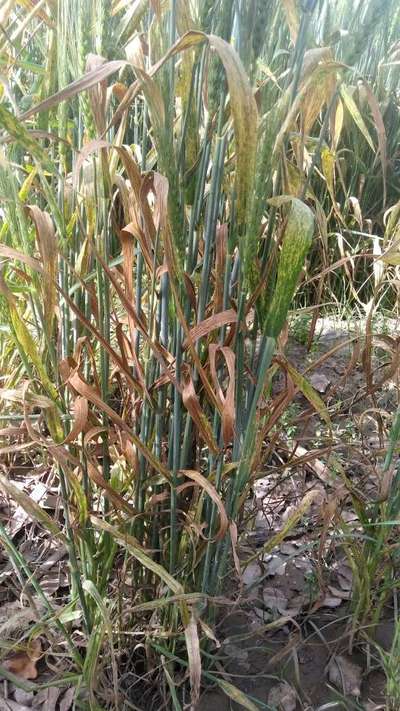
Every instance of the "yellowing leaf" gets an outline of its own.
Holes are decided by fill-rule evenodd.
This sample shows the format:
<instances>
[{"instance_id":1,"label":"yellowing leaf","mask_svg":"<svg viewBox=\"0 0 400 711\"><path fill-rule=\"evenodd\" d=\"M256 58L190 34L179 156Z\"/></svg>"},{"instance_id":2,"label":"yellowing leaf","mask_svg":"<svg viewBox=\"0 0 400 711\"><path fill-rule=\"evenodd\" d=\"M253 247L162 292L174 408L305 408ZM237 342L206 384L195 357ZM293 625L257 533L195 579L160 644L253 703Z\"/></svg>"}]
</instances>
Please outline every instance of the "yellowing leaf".
<instances>
[{"instance_id":1,"label":"yellowing leaf","mask_svg":"<svg viewBox=\"0 0 400 711\"><path fill-rule=\"evenodd\" d=\"M335 194L335 157L328 147L324 147L321 151L321 162L322 172L324 176L330 197L331 197L333 209L338 219L343 223L343 218L337 204Z\"/></svg>"},{"instance_id":2,"label":"yellowing leaf","mask_svg":"<svg viewBox=\"0 0 400 711\"><path fill-rule=\"evenodd\" d=\"M400 265L400 240L396 240L379 258L385 263L392 266L396 266Z\"/></svg>"},{"instance_id":3,"label":"yellowing leaf","mask_svg":"<svg viewBox=\"0 0 400 711\"><path fill-rule=\"evenodd\" d=\"M379 153L382 167L383 185L383 207L385 207L386 201L386 191L387 189L386 184L387 162L387 142L386 131L380 107L377 99L370 86L365 81L363 85L375 124L378 140Z\"/></svg>"},{"instance_id":4,"label":"yellowing leaf","mask_svg":"<svg viewBox=\"0 0 400 711\"><path fill-rule=\"evenodd\" d=\"M324 402L308 380L300 373L286 360L284 366L294 383L299 389L312 406L329 427L331 427L331 422L329 414Z\"/></svg>"},{"instance_id":5,"label":"yellowing leaf","mask_svg":"<svg viewBox=\"0 0 400 711\"><path fill-rule=\"evenodd\" d=\"M254 704L242 691L232 684L222 679L216 679L218 685L225 694L230 698L248 711L259 711L259 707Z\"/></svg>"},{"instance_id":6,"label":"yellowing leaf","mask_svg":"<svg viewBox=\"0 0 400 711\"><path fill-rule=\"evenodd\" d=\"M296 0L281 0L283 5L287 23L288 25L292 42L294 44L296 43L300 22L299 12Z\"/></svg>"},{"instance_id":7,"label":"yellowing leaf","mask_svg":"<svg viewBox=\"0 0 400 711\"><path fill-rule=\"evenodd\" d=\"M333 126L331 130L332 136L332 148L334 152L337 148L339 142L343 126L344 112L342 100L338 99L333 119Z\"/></svg>"},{"instance_id":8,"label":"yellowing leaf","mask_svg":"<svg viewBox=\"0 0 400 711\"><path fill-rule=\"evenodd\" d=\"M257 141L258 121L258 109L249 80L239 57L231 45L221 38L214 35L209 35L208 39L211 47L216 50L224 66L227 78L230 97L230 105L233 117L236 147L236 166L237 212L239 221L242 225L245 221L247 206L254 179Z\"/></svg>"},{"instance_id":9,"label":"yellowing leaf","mask_svg":"<svg viewBox=\"0 0 400 711\"><path fill-rule=\"evenodd\" d=\"M42 284L44 324L48 339L50 340L52 336L52 327L54 318L57 299L56 285L57 279L58 252L55 232L53 223L49 214L43 211L35 205L29 205L27 209L35 225L37 241L41 255L43 267L43 279Z\"/></svg>"},{"instance_id":10,"label":"yellowing leaf","mask_svg":"<svg viewBox=\"0 0 400 711\"><path fill-rule=\"evenodd\" d=\"M52 401L56 403L58 399L58 394L57 390L49 378L36 344L17 308L16 300L7 285L2 274L0 272L0 295L5 298L8 308L9 319L15 339L18 344L20 351L34 366L38 374L44 389ZM60 418L55 406L47 409L46 414L46 421L52 436L56 442L60 442L63 438L63 430Z\"/></svg>"},{"instance_id":11,"label":"yellowing leaf","mask_svg":"<svg viewBox=\"0 0 400 711\"><path fill-rule=\"evenodd\" d=\"M50 380L48 376L41 357L38 351L34 340L18 311L12 292L8 288L5 283L4 279L0 274L0 294L4 296L8 304L10 318L16 338L23 350L28 356L37 370L44 388L52 400L57 400L58 394L56 389Z\"/></svg>"},{"instance_id":12,"label":"yellowing leaf","mask_svg":"<svg viewBox=\"0 0 400 711\"><path fill-rule=\"evenodd\" d=\"M351 94L347 88L343 83L340 88L340 93L344 103L346 107L353 119L355 123L363 135L365 139L373 151L375 152L375 147L367 127L355 102Z\"/></svg>"}]
</instances>

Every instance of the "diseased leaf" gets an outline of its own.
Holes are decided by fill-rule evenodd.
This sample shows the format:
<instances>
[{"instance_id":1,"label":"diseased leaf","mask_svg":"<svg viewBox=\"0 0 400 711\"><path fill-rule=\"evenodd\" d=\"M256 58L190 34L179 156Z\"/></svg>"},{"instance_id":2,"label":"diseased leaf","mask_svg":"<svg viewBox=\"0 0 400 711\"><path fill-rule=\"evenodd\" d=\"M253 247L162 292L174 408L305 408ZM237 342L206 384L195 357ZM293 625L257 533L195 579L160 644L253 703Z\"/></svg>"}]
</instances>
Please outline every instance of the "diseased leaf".
<instances>
[{"instance_id":1,"label":"diseased leaf","mask_svg":"<svg viewBox=\"0 0 400 711\"><path fill-rule=\"evenodd\" d=\"M295 367L285 359L281 358L283 357L278 355L278 359L290 376L294 383L310 403L312 406L329 427L331 427L331 420L326 405L313 387L310 381L297 371Z\"/></svg>"},{"instance_id":2,"label":"diseased leaf","mask_svg":"<svg viewBox=\"0 0 400 711\"><path fill-rule=\"evenodd\" d=\"M185 638L188 658L191 690L191 701L193 708L195 708L199 699L201 679L201 663L200 644L197 627L197 622L192 612L189 623L185 628Z\"/></svg>"},{"instance_id":3,"label":"diseased leaf","mask_svg":"<svg viewBox=\"0 0 400 711\"><path fill-rule=\"evenodd\" d=\"M235 353L229 348L210 344L209 349L210 368L213 381L216 390L216 394L222 419L222 432L225 447L231 442L234 436L235 430ZM218 378L216 364L216 359L218 352L221 352L225 360L228 371L228 383L226 387L226 394L224 395Z\"/></svg>"},{"instance_id":4,"label":"diseased leaf","mask_svg":"<svg viewBox=\"0 0 400 711\"><path fill-rule=\"evenodd\" d=\"M48 152L32 137L30 133L21 122L21 117L17 118L0 103L0 126L7 131L12 138L16 141L41 164L42 168L50 172L54 170L53 164L49 158Z\"/></svg>"},{"instance_id":5,"label":"diseased leaf","mask_svg":"<svg viewBox=\"0 0 400 711\"><path fill-rule=\"evenodd\" d=\"M220 527L215 537L215 540L221 540L224 536L228 528L229 523L225 508L220 496L213 485L208 479L198 472L193 470L184 469L179 471L198 484L210 497L216 505L220 518Z\"/></svg>"},{"instance_id":6,"label":"diseased leaf","mask_svg":"<svg viewBox=\"0 0 400 711\"><path fill-rule=\"evenodd\" d=\"M201 338L215 330L217 330L225 325L237 323L237 312L233 309L228 309L228 310L217 313L194 326L190 331L190 338L194 343ZM186 338L183 343L183 347L187 349L188 343Z\"/></svg>"},{"instance_id":7,"label":"diseased leaf","mask_svg":"<svg viewBox=\"0 0 400 711\"><path fill-rule=\"evenodd\" d=\"M375 147L367 127L357 106L351 94L346 86L343 83L340 88L340 93L343 100L345 106L349 112L355 123L363 135L371 149L375 152Z\"/></svg>"},{"instance_id":8,"label":"diseased leaf","mask_svg":"<svg viewBox=\"0 0 400 711\"><path fill-rule=\"evenodd\" d=\"M218 685L225 694L235 702L248 711L259 711L258 707L249 699L247 695L231 683L219 678L216 681Z\"/></svg>"},{"instance_id":9,"label":"diseased leaf","mask_svg":"<svg viewBox=\"0 0 400 711\"><path fill-rule=\"evenodd\" d=\"M236 147L236 172L237 210L239 223L244 224L251 192L253 188L256 156L258 124L258 110L254 95L247 76L239 57L231 45L221 38L211 34L208 38L211 47L216 50L225 68L230 96L230 105L233 117Z\"/></svg>"},{"instance_id":10,"label":"diseased leaf","mask_svg":"<svg viewBox=\"0 0 400 711\"><path fill-rule=\"evenodd\" d=\"M378 139L379 155L382 167L383 187L383 209L385 209L387 194L387 139L385 126L380 106L378 101L369 84L364 81L363 86L366 92L367 98L374 121Z\"/></svg>"},{"instance_id":11,"label":"diseased leaf","mask_svg":"<svg viewBox=\"0 0 400 711\"><path fill-rule=\"evenodd\" d=\"M298 6L296 0L281 0L284 10L286 18L289 28L291 39L293 44L295 44L297 39L299 29L300 21Z\"/></svg>"},{"instance_id":12,"label":"diseased leaf","mask_svg":"<svg viewBox=\"0 0 400 711\"><path fill-rule=\"evenodd\" d=\"M57 242L53 223L49 214L41 210L35 205L29 205L27 209L35 225L37 239L43 266L43 282L42 287L45 328L49 342L52 337L52 328L57 300L56 284L57 278L58 254Z\"/></svg>"},{"instance_id":13,"label":"diseased leaf","mask_svg":"<svg viewBox=\"0 0 400 711\"><path fill-rule=\"evenodd\" d=\"M169 58L176 54L208 41L210 47L216 51L225 69L230 97L230 104L234 125L236 148L236 160L237 168L236 172L237 208L239 223L244 224L246 217L246 212L254 178L258 124L258 110L251 86L239 56L232 46L222 38L215 35L207 35L201 32L192 30L185 33L149 71L149 77L153 77L159 71ZM113 118L112 123L116 122L128 107L140 89L142 83L138 81L126 94Z\"/></svg>"},{"instance_id":14,"label":"diseased leaf","mask_svg":"<svg viewBox=\"0 0 400 711\"><path fill-rule=\"evenodd\" d=\"M288 196L284 196L274 199L273 206L290 202L290 206L279 259L276 283L268 308L263 327L264 334L275 339L280 333L284 325L296 288L299 276L306 256L311 245L314 226L313 215L309 207L299 200Z\"/></svg>"},{"instance_id":15,"label":"diseased leaf","mask_svg":"<svg viewBox=\"0 0 400 711\"><path fill-rule=\"evenodd\" d=\"M123 67L128 65L128 62L124 60L112 60L101 65L77 79L67 86L25 112L19 117L19 121L24 121L36 114L50 109L59 105L59 104L72 98L78 94L91 88L100 82L103 81Z\"/></svg>"}]
</instances>

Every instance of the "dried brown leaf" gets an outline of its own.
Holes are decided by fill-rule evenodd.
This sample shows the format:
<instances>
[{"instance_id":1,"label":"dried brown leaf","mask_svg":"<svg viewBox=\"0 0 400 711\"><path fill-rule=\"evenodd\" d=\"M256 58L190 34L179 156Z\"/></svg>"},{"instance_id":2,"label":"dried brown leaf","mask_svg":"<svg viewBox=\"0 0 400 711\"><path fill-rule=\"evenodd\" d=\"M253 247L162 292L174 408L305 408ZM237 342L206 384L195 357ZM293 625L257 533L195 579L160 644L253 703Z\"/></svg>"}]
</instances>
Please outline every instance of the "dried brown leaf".
<instances>
[{"instance_id":1,"label":"dried brown leaf","mask_svg":"<svg viewBox=\"0 0 400 711\"><path fill-rule=\"evenodd\" d=\"M195 326L190 331L190 337L194 343L201 338L215 330L217 330L223 326L230 324L237 323L237 313L232 308L218 313L204 320ZM183 343L183 347L187 348L188 344L187 339Z\"/></svg>"},{"instance_id":2,"label":"dried brown leaf","mask_svg":"<svg viewBox=\"0 0 400 711\"><path fill-rule=\"evenodd\" d=\"M214 344L210 344L209 349L210 370L222 419L222 431L225 447L232 441L235 431L235 381L236 377L235 368L235 354L230 348ZM229 377L225 396L222 390L217 374L216 359L219 352L223 355L228 371Z\"/></svg>"},{"instance_id":3,"label":"dried brown leaf","mask_svg":"<svg viewBox=\"0 0 400 711\"><path fill-rule=\"evenodd\" d=\"M197 628L197 621L192 613L189 623L185 626L185 637L189 667L191 691L191 700L192 708L195 709L200 695L201 673L202 664L201 664L200 643Z\"/></svg>"}]
</instances>

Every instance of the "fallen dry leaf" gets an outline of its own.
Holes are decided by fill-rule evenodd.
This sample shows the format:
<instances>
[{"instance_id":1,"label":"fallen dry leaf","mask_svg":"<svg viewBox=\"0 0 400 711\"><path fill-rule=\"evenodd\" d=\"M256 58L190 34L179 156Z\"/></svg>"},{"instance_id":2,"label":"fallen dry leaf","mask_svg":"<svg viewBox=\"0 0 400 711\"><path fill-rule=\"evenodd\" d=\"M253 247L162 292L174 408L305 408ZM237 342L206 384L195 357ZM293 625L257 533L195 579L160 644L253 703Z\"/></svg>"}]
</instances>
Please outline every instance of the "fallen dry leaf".
<instances>
[{"instance_id":1,"label":"fallen dry leaf","mask_svg":"<svg viewBox=\"0 0 400 711\"><path fill-rule=\"evenodd\" d=\"M231 643L225 644L224 642L224 652L230 658L235 660L235 662L242 671L249 671L250 667L249 654L247 650L239 647Z\"/></svg>"},{"instance_id":2,"label":"fallen dry leaf","mask_svg":"<svg viewBox=\"0 0 400 711\"><path fill-rule=\"evenodd\" d=\"M356 513L354 511L344 510L343 510L341 514L342 517L345 522L349 524L353 523L358 521L358 517Z\"/></svg>"},{"instance_id":3,"label":"fallen dry leaf","mask_svg":"<svg viewBox=\"0 0 400 711\"><path fill-rule=\"evenodd\" d=\"M336 598L341 598L342 600L346 600L350 599L350 591L346 590L341 590L335 587L330 585L329 588L330 593Z\"/></svg>"},{"instance_id":4,"label":"fallen dry leaf","mask_svg":"<svg viewBox=\"0 0 400 711\"><path fill-rule=\"evenodd\" d=\"M350 567L347 563L342 561L337 567L337 574L338 582L341 588L346 591L351 591L353 583L353 576L352 571Z\"/></svg>"},{"instance_id":5,"label":"fallen dry leaf","mask_svg":"<svg viewBox=\"0 0 400 711\"><path fill-rule=\"evenodd\" d=\"M4 639L7 635L11 637L11 633L18 631L22 632L29 628L30 623L36 620L38 614L40 615L44 610L44 604L38 597L34 597L33 600L35 607L21 607L20 601L8 602L0 606L0 637Z\"/></svg>"},{"instance_id":6,"label":"fallen dry leaf","mask_svg":"<svg viewBox=\"0 0 400 711\"><path fill-rule=\"evenodd\" d=\"M316 474L319 479L325 483L331 483L332 480L330 471L327 464L326 464L316 457L308 460L306 466L312 470ZM305 448L298 443L296 443L296 449L294 454L294 458L308 457L311 454L310 451Z\"/></svg>"},{"instance_id":7,"label":"fallen dry leaf","mask_svg":"<svg viewBox=\"0 0 400 711\"><path fill-rule=\"evenodd\" d=\"M40 582L42 590L48 595L53 595L57 592L60 587L67 587L68 583L68 576L66 571L62 570L60 566L55 566L52 570L41 578Z\"/></svg>"},{"instance_id":8,"label":"fallen dry leaf","mask_svg":"<svg viewBox=\"0 0 400 711\"><path fill-rule=\"evenodd\" d=\"M60 703L60 706L59 711L69 711L69 710L72 706L75 695L75 688L73 687L69 687L71 688L67 689Z\"/></svg>"},{"instance_id":9,"label":"fallen dry leaf","mask_svg":"<svg viewBox=\"0 0 400 711\"><path fill-rule=\"evenodd\" d=\"M257 563L250 563L244 570L242 574L242 581L245 588L249 587L256 583L259 578L261 577L262 573L260 567Z\"/></svg>"},{"instance_id":10,"label":"fallen dry leaf","mask_svg":"<svg viewBox=\"0 0 400 711\"><path fill-rule=\"evenodd\" d=\"M268 705L271 706L278 711L295 711L297 703L296 691L286 682L281 682L272 688L268 696Z\"/></svg>"},{"instance_id":11,"label":"fallen dry leaf","mask_svg":"<svg viewBox=\"0 0 400 711\"><path fill-rule=\"evenodd\" d=\"M36 696L32 706L37 709L41 709L44 711L55 711L58 699L62 693L62 689L57 687L52 687L40 690Z\"/></svg>"},{"instance_id":12,"label":"fallen dry leaf","mask_svg":"<svg viewBox=\"0 0 400 711\"><path fill-rule=\"evenodd\" d=\"M281 591L274 588L268 587L263 588L263 599L265 606L272 610L276 610L282 613L286 612L288 605L288 600Z\"/></svg>"},{"instance_id":13,"label":"fallen dry leaf","mask_svg":"<svg viewBox=\"0 0 400 711\"><path fill-rule=\"evenodd\" d=\"M316 373L318 372L312 374L309 378L310 383L317 392L321 393L325 393L331 383L327 376L323 373Z\"/></svg>"},{"instance_id":14,"label":"fallen dry leaf","mask_svg":"<svg viewBox=\"0 0 400 711\"><path fill-rule=\"evenodd\" d=\"M265 566L265 572L270 576L278 575L280 576L285 574L285 570L287 562L284 558L278 555L270 555L263 557L266 561Z\"/></svg>"},{"instance_id":15,"label":"fallen dry leaf","mask_svg":"<svg viewBox=\"0 0 400 711\"><path fill-rule=\"evenodd\" d=\"M322 600L321 605L322 607L335 608L341 605L343 601L343 599L339 597L327 596Z\"/></svg>"},{"instance_id":16,"label":"fallen dry leaf","mask_svg":"<svg viewBox=\"0 0 400 711\"><path fill-rule=\"evenodd\" d=\"M334 655L331 659L327 667L327 673L329 681L335 686L342 691L345 696L349 695L357 697L361 695L361 690L362 670L360 666L356 664L347 657L342 655Z\"/></svg>"},{"instance_id":17,"label":"fallen dry leaf","mask_svg":"<svg viewBox=\"0 0 400 711\"><path fill-rule=\"evenodd\" d=\"M31 707L34 699L34 692L29 692L19 688L15 688L13 693L14 701L18 703L21 707L26 706Z\"/></svg>"},{"instance_id":18,"label":"fallen dry leaf","mask_svg":"<svg viewBox=\"0 0 400 711\"><path fill-rule=\"evenodd\" d=\"M293 543L289 541L288 542L284 541L280 546L280 552L285 555L290 556L294 556L299 553L298 549L298 546Z\"/></svg>"},{"instance_id":19,"label":"fallen dry leaf","mask_svg":"<svg viewBox=\"0 0 400 711\"><path fill-rule=\"evenodd\" d=\"M40 657L41 657L42 651L40 639L36 639L29 642L25 651L18 652L12 655L8 658L4 660L3 665L7 670L19 677L27 680L32 679L36 679L38 675L36 664Z\"/></svg>"},{"instance_id":20,"label":"fallen dry leaf","mask_svg":"<svg viewBox=\"0 0 400 711\"><path fill-rule=\"evenodd\" d=\"M15 701L10 699L5 699L0 697L0 711L31 711L31 707L26 706L22 705Z\"/></svg>"}]
</instances>

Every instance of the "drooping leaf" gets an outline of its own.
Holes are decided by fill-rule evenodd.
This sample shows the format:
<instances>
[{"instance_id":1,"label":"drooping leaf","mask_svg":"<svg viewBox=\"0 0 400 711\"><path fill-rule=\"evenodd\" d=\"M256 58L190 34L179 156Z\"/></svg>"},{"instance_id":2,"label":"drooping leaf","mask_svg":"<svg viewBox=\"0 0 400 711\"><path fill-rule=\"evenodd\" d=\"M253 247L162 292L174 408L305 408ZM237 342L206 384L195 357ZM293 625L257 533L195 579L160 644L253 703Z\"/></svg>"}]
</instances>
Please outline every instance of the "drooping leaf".
<instances>
[{"instance_id":1,"label":"drooping leaf","mask_svg":"<svg viewBox=\"0 0 400 711\"><path fill-rule=\"evenodd\" d=\"M135 538L124 531L121 531L107 522L95 516L91 516L90 519L94 527L99 530L107 532L112 536L113 540L118 541L122 547L126 548L143 566L155 574L161 580L176 594L183 594L184 591L182 586L165 568L155 561L150 558L142 547Z\"/></svg>"},{"instance_id":2,"label":"drooping leaf","mask_svg":"<svg viewBox=\"0 0 400 711\"><path fill-rule=\"evenodd\" d=\"M326 406L320 396L307 378L297 371L297 370L289 361L285 360L284 362L284 366L297 388L299 389L322 419L327 423L328 427L331 427L331 420Z\"/></svg>"},{"instance_id":3,"label":"drooping leaf","mask_svg":"<svg viewBox=\"0 0 400 711\"><path fill-rule=\"evenodd\" d=\"M354 99L346 86L343 83L340 88L340 93L345 106L349 112L355 123L363 135L371 149L375 152L375 147L367 127Z\"/></svg>"},{"instance_id":4,"label":"drooping leaf","mask_svg":"<svg viewBox=\"0 0 400 711\"><path fill-rule=\"evenodd\" d=\"M240 58L231 45L221 38L211 34L208 39L211 47L216 50L225 69L230 97L230 105L233 117L236 147L236 171L237 209L239 225L245 223L248 204L253 186L256 156L258 125L258 110L252 89Z\"/></svg>"},{"instance_id":5,"label":"drooping leaf","mask_svg":"<svg viewBox=\"0 0 400 711\"><path fill-rule=\"evenodd\" d=\"M38 522L46 528L52 535L64 540L64 537L57 524L49 514L42 508L27 494L9 480L5 475L0 472L0 487L6 495L11 497L33 520Z\"/></svg>"}]
</instances>

